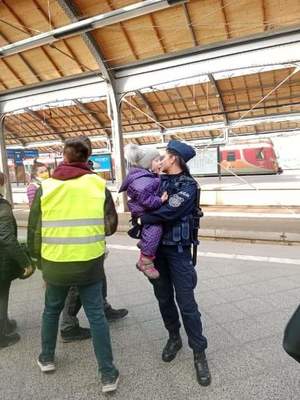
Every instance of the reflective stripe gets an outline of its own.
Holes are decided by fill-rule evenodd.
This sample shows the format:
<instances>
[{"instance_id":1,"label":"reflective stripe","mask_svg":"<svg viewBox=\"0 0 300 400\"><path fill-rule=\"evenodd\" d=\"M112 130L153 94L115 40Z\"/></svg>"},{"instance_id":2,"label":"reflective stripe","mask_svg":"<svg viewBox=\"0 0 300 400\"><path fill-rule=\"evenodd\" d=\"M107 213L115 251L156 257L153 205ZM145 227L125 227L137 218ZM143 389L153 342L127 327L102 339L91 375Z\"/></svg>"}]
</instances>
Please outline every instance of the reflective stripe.
<instances>
[{"instance_id":1,"label":"reflective stripe","mask_svg":"<svg viewBox=\"0 0 300 400\"><path fill-rule=\"evenodd\" d=\"M62 220L58 220L42 221L42 226L43 228L54 227L67 227L71 226L74 227L79 226L100 225L104 225L104 219L91 218L88 218L84 219L76 219Z\"/></svg>"},{"instance_id":2,"label":"reflective stripe","mask_svg":"<svg viewBox=\"0 0 300 400\"><path fill-rule=\"evenodd\" d=\"M67 244L65 245L72 244L85 244L94 243L105 240L105 236L103 235L93 235L95 236L79 237L42 237L42 243L45 244L58 244L62 245Z\"/></svg>"}]
</instances>

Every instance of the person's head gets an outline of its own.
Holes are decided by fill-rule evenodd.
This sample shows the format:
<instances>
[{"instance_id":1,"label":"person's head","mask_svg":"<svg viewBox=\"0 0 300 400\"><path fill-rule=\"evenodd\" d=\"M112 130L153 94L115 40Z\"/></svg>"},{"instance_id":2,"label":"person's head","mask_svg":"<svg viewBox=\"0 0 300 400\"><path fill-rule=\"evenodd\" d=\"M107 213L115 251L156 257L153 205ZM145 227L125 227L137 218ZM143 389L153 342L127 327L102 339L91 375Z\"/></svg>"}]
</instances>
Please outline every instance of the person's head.
<instances>
[{"instance_id":1,"label":"person's head","mask_svg":"<svg viewBox=\"0 0 300 400\"><path fill-rule=\"evenodd\" d=\"M32 168L31 173L31 179L43 180L49 178L49 172L47 166L41 162L35 161Z\"/></svg>"},{"instance_id":2,"label":"person's head","mask_svg":"<svg viewBox=\"0 0 300 400\"><path fill-rule=\"evenodd\" d=\"M88 138L90 137L85 136L81 136L77 139L79 139L84 142L87 146L89 150L89 154L88 156L89 158L92 154L92 143L90 139Z\"/></svg>"},{"instance_id":3,"label":"person's head","mask_svg":"<svg viewBox=\"0 0 300 400\"><path fill-rule=\"evenodd\" d=\"M0 170L0 195L2 195L3 197L4 193L6 179L5 175Z\"/></svg>"},{"instance_id":4,"label":"person's head","mask_svg":"<svg viewBox=\"0 0 300 400\"><path fill-rule=\"evenodd\" d=\"M88 145L83 142L80 138L75 138L73 139L67 139L65 142L63 153L64 158L64 162L68 163L83 162L87 162L90 152Z\"/></svg>"},{"instance_id":5,"label":"person's head","mask_svg":"<svg viewBox=\"0 0 300 400\"><path fill-rule=\"evenodd\" d=\"M160 162L160 155L157 149L153 148L146 149L134 144L130 144L125 147L125 157L131 166L146 169L151 171L157 173L159 172Z\"/></svg>"},{"instance_id":6,"label":"person's head","mask_svg":"<svg viewBox=\"0 0 300 400\"><path fill-rule=\"evenodd\" d=\"M190 175L189 169L186 163L196 155L195 150L190 146L183 142L175 140L171 140L167 146L165 155L161 162L160 167L161 171L165 173L170 174L185 173L186 175Z\"/></svg>"}]
</instances>

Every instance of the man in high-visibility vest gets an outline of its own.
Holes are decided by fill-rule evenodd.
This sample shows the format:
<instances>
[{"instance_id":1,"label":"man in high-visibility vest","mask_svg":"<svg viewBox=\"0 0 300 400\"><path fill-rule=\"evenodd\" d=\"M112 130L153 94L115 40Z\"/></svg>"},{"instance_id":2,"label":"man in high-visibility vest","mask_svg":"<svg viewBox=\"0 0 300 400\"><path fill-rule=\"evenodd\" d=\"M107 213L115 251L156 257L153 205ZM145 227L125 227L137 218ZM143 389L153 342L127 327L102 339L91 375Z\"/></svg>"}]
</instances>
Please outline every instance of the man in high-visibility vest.
<instances>
[{"instance_id":1,"label":"man in high-visibility vest","mask_svg":"<svg viewBox=\"0 0 300 400\"><path fill-rule=\"evenodd\" d=\"M89 328L81 327L77 315L81 307L81 303L79 293L77 287L75 286L70 288L68 295L66 299L64 309L62 314L60 330L62 339L65 343L79 340L83 340L91 338L91 333ZM102 289L105 316L108 322L116 321L123 318L128 314L128 310L124 308L118 309L113 308L107 299L107 282L104 270L103 284ZM79 139L83 141L87 146L89 150L89 158L92 154L92 143L87 136L80 136ZM88 164L90 169L92 169L93 162L89 160Z\"/></svg>"},{"instance_id":2,"label":"man in high-visibility vest","mask_svg":"<svg viewBox=\"0 0 300 400\"><path fill-rule=\"evenodd\" d=\"M64 153L64 162L53 172L53 177L42 182L33 202L29 217L28 242L30 253L33 258L40 258L43 277L46 283L45 306L42 321L42 351L37 362L42 372L55 371L54 359L60 313L63 309L66 297L71 286L77 286L83 307L90 324L95 354L97 359L101 376L103 392L110 392L116 390L120 374L114 365L109 330L103 307L102 287L104 275L103 264L105 253L105 233L113 234L117 227L117 215L110 192L106 188L104 180L91 171L87 164L89 150L82 140L70 139L65 142Z\"/></svg>"}]
</instances>

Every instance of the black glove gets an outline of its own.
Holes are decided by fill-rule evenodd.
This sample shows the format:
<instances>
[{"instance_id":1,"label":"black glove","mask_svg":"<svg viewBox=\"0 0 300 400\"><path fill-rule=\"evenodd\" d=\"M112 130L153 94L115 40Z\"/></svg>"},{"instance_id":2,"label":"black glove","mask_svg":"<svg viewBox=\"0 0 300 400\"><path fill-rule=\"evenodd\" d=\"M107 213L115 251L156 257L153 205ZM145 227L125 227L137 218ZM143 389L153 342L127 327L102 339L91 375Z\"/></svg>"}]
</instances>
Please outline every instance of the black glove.
<instances>
[{"instance_id":1,"label":"black glove","mask_svg":"<svg viewBox=\"0 0 300 400\"><path fill-rule=\"evenodd\" d=\"M133 226L127 232L130 237L134 239L139 239L141 238L142 226L139 224L138 223L136 218L132 218L131 222Z\"/></svg>"}]
</instances>

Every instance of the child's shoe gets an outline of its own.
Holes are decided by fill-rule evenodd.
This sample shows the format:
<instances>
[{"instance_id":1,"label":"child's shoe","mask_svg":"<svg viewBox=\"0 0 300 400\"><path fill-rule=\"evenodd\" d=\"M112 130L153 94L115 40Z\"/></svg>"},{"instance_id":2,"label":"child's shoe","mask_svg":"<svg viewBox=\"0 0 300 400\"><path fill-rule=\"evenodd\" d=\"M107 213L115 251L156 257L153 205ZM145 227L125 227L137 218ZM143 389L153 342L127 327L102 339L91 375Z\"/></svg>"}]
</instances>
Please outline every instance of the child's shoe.
<instances>
[{"instance_id":1,"label":"child's shoe","mask_svg":"<svg viewBox=\"0 0 300 400\"><path fill-rule=\"evenodd\" d=\"M136 266L140 271L144 273L144 275L148 277L150 279L158 279L160 275L156 268L154 266L153 259L150 258L143 255L141 255L139 260L136 265Z\"/></svg>"}]
</instances>

